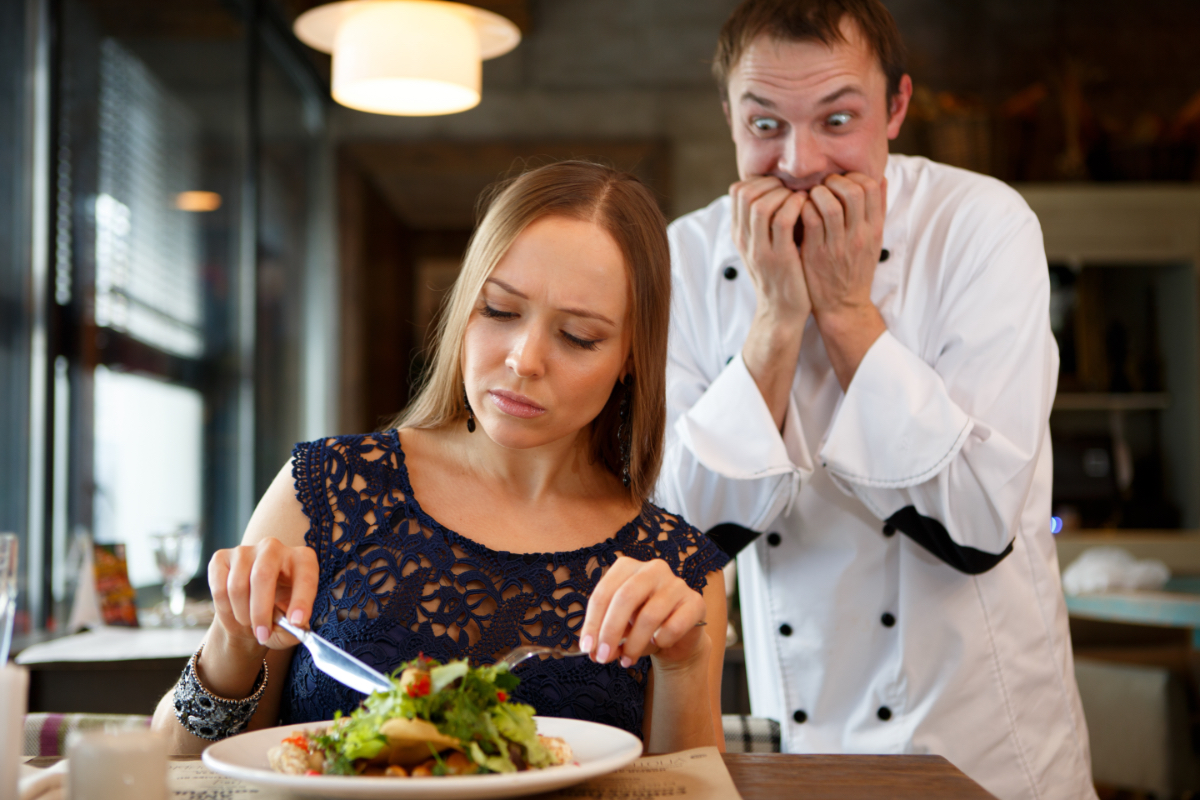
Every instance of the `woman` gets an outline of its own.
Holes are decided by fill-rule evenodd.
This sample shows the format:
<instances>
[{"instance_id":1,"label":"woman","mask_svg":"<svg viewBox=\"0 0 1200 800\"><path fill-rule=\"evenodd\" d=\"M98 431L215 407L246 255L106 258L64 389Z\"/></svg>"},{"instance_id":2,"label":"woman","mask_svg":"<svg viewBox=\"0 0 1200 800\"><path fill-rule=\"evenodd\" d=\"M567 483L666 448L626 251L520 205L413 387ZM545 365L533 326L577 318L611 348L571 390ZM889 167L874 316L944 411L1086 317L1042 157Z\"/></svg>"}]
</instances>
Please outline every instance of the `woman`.
<instances>
[{"instance_id":1,"label":"woman","mask_svg":"<svg viewBox=\"0 0 1200 800\"><path fill-rule=\"evenodd\" d=\"M665 423L665 371L670 279L664 220L648 190L634 178L597 165L566 161L523 174L499 194L476 231L443 316L430 375L412 405L385 432L301 444L259 503L240 547L215 553L208 570L217 618L178 686L159 703L153 727L171 735L177 752L192 752L238 729L326 719L354 708L363 697L316 671L307 652L272 622L276 608L384 672L417 655L491 663L513 647L531 643L582 648L591 658L533 661L516 668L523 681L515 696L545 715L577 717L614 724L642 736L650 753L722 743L719 690L726 621L721 552L694 528L647 502L659 467Z\"/></svg>"}]
</instances>

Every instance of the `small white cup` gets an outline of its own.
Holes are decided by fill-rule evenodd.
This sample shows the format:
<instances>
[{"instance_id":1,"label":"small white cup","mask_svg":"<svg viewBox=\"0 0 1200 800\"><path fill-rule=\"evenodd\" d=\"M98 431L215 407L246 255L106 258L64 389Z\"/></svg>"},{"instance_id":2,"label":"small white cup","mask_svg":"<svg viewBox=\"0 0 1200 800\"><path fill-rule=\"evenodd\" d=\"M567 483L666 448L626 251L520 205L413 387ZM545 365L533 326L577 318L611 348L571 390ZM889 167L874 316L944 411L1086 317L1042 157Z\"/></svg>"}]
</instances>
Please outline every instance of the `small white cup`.
<instances>
[{"instance_id":1,"label":"small white cup","mask_svg":"<svg viewBox=\"0 0 1200 800\"><path fill-rule=\"evenodd\" d=\"M146 731L94 732L81 735L73 740L68 749L68 797L74 800L166 800L168 764L166 739Z\"/></svg>"},{"instance_id":2,"label":"small white cup","mask_svg":"<svg viewBox=\"0 0 1200 800\"><path fill-rule=\"evenodd\" d=\"M28 696L29 674L25 668L9 664L0 667L0 798L16 797L20 765L23 760L23 732Z\"/></svg>"}]
</instances>

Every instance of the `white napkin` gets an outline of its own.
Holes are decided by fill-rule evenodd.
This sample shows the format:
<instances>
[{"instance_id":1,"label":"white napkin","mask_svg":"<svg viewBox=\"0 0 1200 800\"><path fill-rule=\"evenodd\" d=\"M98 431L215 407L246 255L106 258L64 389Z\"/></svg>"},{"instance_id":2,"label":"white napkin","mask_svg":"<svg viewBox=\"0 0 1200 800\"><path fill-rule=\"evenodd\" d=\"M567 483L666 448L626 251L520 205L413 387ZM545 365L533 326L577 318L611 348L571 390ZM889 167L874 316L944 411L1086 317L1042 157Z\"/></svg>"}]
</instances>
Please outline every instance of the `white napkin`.
<instances>
[{"instance_id":1,"label":"white napkin","mask_svg":"<svg viewBox=\"0 0 1200 800\"><path fill-rule=\"evenodd\" d=\"M64 759L47 769L31 767L27 765L21 765L18 783L18 800L64 800L65 796L68 761Z\"/></svg>"},{"instance_id":2,"label":"white napkin","mask_svg":"<svg viewBox=\"0 0 1200 800\"><path fill-rule=\"evenodd\" d=\"M1170 578L1170 569L1162 562L1155 559L1138 560L1128 551L1118 547L1103 546L1087 548L1062 574L1062 582L1065 593L1071 595L1127 589L1157 590L1162 588Z\"/></svg>"},{"instance_id":3,"label":"white napkin","mask_svg":"<svg viewBox=\"0 0 1200 800\"><path fill-rule=\"evenodd\" d=\"M94 565L93 544L91 536L86 534L77 534L74 538L68 560L78 565L78 580L67 627L67 632L73 632L88 628L96 627L104 625L96 584Z\"/></svg>"}]
</instances>

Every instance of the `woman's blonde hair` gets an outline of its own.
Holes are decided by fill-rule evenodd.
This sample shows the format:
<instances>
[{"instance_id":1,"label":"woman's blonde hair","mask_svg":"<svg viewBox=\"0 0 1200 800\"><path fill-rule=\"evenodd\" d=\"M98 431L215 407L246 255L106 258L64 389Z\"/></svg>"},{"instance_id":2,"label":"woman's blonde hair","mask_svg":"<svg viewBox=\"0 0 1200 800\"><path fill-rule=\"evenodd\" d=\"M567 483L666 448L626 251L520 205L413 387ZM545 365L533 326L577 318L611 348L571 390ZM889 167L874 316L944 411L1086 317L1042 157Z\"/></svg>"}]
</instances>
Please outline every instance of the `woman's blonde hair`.
<instances>
[{"instance_id":1,"label":"woman's blonde hair","mask_svg":"<svg viewBox=\"0 0 1200 800\"><path fill-rule=\"evenodd\" d=\"M533 222L549 215L596 223L614 239L624 257L632 295L629 313L632 371L629 405L632 426L629 454L629 492L636 501L650 496L661 464L666 415L665 380L670 302L670 259L665 220L651 192L635 176L586 161L563 161L528 171L508 183L497 186L489 207L470 241L460 273L443 308L429 370L414 400L389 427L434 428L466 419L462 354L467 323L486 280L517 238ZM623 467L617 434L622 386L618 383L591 428L592 457L620 477Z\"/></svg>"}]
</instances>

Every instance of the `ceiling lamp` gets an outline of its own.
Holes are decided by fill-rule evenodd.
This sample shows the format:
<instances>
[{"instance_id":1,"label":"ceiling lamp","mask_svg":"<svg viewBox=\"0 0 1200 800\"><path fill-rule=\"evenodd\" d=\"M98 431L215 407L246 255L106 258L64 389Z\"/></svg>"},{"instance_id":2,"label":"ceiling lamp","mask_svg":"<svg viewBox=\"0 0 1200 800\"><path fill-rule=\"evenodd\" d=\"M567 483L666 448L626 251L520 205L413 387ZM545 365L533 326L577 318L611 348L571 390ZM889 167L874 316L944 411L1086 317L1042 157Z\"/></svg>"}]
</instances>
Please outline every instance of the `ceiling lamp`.
<instances>
[{"instance_id":1,"label":"ceiling lamp","mask_svg":"<svg viewBox=\"0 0 1200 800\"><path fill-rule=\"evenodd\" d=\"M422 116L455 113L470 109L481 101L481 61L507 53L517 46L521 35L515 24L498 14L463 4L438 0L348 0L323 5L301 14L293 28L301 42L332 55L332 96L338 103L354 109L379 114Z\"/></svg>"}]
</instances>

